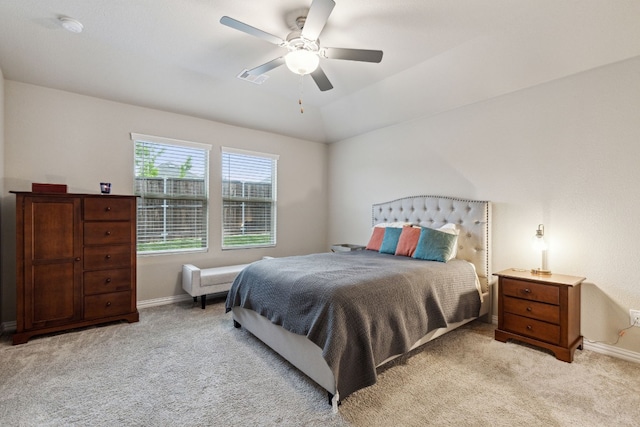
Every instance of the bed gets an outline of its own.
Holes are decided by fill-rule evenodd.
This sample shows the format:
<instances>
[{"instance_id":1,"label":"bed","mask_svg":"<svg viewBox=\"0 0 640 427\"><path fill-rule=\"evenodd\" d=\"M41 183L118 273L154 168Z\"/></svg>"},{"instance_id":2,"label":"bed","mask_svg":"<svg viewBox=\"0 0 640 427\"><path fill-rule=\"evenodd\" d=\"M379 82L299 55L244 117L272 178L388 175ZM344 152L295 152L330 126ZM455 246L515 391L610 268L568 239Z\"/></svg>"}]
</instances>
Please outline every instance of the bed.
<instances>
[{"instance_id":1,"label":"bed","mask_svg":"<svg viewBox=\"0 0 640 427\"><path fill-rule=\"evenodd\" d=\"M373 250L318 254L262 260L249 265L236 278L226 299L226 311L231 311L235 327L243 327L278 353L328 392L329 400L335 411L340 400L357 390L375 383L377 368L429 341L482 316L488 316L491 310L490 231L491 206L490 202L435 196L414 196L376 204L372 208L372 230L386 227L403 229L413 226L425 231L453 226L456 230L455 257L447 262L437 262Z\"/></svg>"}]
</instances>

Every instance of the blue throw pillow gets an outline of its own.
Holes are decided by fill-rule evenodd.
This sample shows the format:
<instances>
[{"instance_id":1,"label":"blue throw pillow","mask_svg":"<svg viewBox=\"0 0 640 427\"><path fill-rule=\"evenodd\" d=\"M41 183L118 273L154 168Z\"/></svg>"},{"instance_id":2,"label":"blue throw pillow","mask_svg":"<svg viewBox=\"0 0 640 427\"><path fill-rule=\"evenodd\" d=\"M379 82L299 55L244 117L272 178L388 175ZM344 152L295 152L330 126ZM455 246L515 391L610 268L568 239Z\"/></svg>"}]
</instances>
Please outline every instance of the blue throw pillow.
<instances>
[{"instance_id":1,"label":"blue throw pillow","mask_svg":"<svg viewBox=\"0 0 640 427\"><path fill-rule=\"evenodd\" d=\"M398 243L402 230L402 228L390 227L386 227L385 230L383 240L379 252L382 253L395 254Z\"/></svg>"},{"instance_id":2,"label":"blue throw pillow","mask_svg":"<svg viewBox=\"0 0 640 427\"><path fill-rule=\"evenodd\" d=\"M457 239L456 235L447 233L430 228L424 227L421 231L417 246L413 256L413 258L433 261L446 262L450 257L455 247Z\"/></svg>"}]
</instances>

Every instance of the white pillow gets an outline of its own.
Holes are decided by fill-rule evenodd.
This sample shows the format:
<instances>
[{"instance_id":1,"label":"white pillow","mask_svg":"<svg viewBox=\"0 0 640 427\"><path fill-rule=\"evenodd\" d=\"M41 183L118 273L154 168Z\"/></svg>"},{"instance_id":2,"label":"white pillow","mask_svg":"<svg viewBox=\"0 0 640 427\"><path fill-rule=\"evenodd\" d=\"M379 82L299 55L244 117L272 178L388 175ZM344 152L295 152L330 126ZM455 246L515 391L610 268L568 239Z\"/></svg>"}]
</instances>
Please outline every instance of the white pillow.
<instances>
[{"instance_id":1,"label":"white pillow","mask_svg":"<svg viewBox=\"0 0 640 427\"><path fill-rule=\"evenodd\" d=\"M449 233L449 234L453 234L458 235L460 230L458 224L448 223L437 229L437 230Z\"/></svg>"}]
</instances>

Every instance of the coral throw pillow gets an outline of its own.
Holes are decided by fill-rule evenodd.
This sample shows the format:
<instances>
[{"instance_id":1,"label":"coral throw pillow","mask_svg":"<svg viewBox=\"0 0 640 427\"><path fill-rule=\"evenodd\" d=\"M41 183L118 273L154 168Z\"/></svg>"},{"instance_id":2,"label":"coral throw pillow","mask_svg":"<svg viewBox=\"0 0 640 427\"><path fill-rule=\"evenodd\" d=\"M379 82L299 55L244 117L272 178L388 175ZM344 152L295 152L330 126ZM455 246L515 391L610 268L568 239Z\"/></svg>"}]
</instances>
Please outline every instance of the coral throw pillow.
<instances>
[{"instance_id":1,"label":"coral throw pillow","mask_svg":"<svg viewBox=\"0 0 640 427\"><path fill-rule=\"evenodd\" d=\"M385 228L379 227L374 227L372 234L368 243L365 249L370 250L379 251L384 237Z\"/></svg>"},{"instance_id":2,"label":"coral throw pillow","mask_svg":"<svg viewBox=\"0 0 640 427\"><path fill-rule=\"evenodd\" d=\"M415 252L421 232L421 229L417 227L405 226L407 227L403 227L396 250L395 255L400 256L405 256L412 257Z\"/></svg>"}]
</instances>

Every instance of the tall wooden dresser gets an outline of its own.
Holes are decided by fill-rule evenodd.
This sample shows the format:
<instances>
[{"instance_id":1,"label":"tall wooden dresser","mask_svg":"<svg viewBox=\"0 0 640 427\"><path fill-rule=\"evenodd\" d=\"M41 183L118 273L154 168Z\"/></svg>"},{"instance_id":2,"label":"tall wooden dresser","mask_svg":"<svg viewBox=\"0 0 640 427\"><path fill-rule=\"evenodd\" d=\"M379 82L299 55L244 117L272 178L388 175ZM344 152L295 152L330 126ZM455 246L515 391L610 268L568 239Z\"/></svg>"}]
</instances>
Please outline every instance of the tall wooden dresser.
<instances>
[{"instance_id":1,"label":"tall wooden dresser","mask_svg":"<svg viewBox=\"0 0 640 427\"><path fill-rule=\"evenodd\" d=\"M27 342L32 336L119 320L134 322L140 320L136 305L136 196L53 193L11 192L16 195L16 244L17 330L13 337L13 345Z\"/></svg>"}]
</instances>

